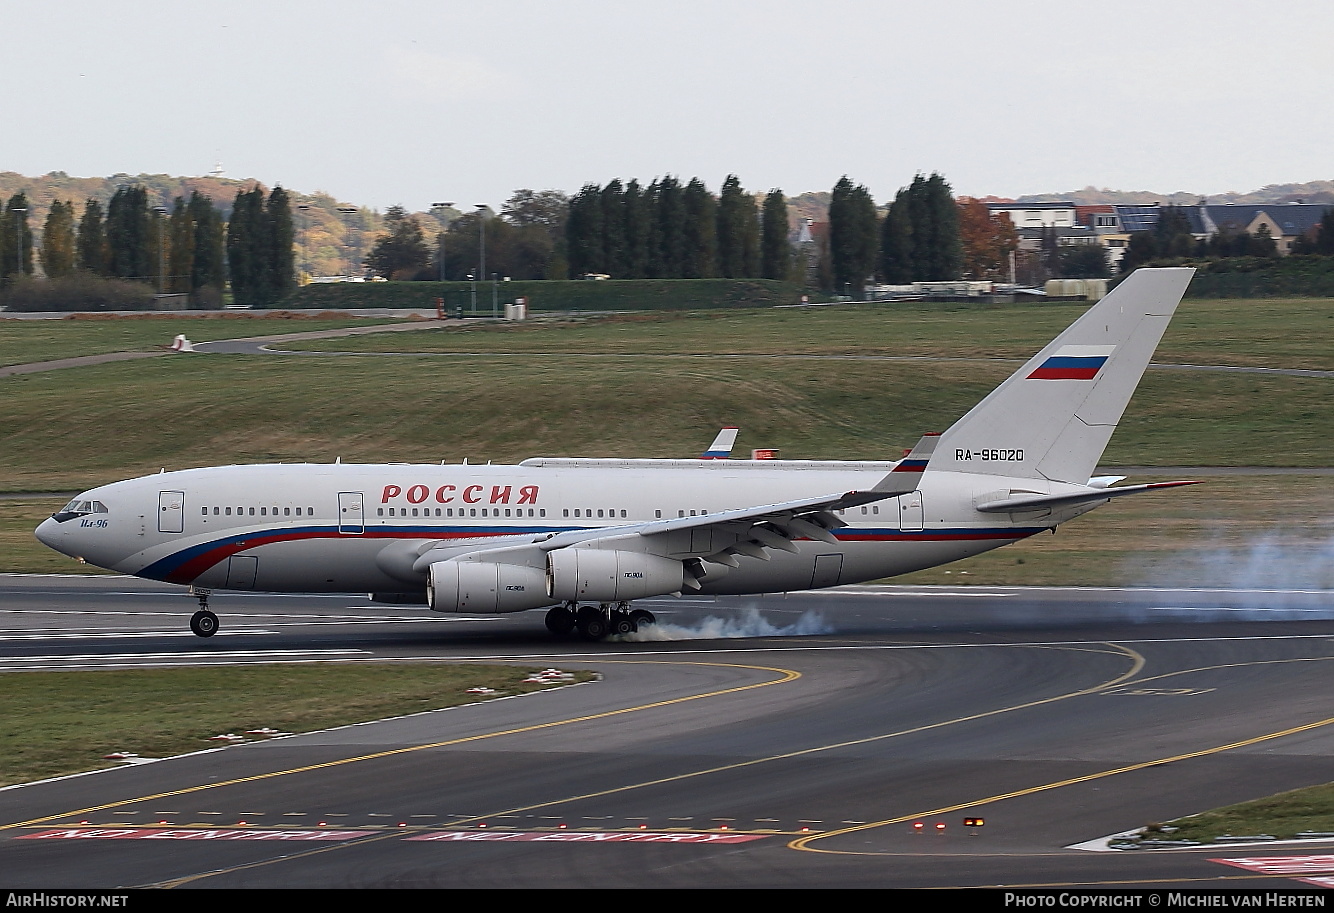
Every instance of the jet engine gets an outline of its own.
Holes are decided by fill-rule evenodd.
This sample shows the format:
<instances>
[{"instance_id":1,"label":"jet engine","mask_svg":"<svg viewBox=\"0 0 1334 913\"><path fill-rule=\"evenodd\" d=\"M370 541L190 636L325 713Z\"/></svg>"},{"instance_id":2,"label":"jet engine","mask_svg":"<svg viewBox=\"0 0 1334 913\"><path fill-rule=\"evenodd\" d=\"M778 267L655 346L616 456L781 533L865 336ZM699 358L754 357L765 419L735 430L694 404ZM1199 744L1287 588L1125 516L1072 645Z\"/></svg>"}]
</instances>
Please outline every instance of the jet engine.
<instances>
[{"instance_id":1,"label":"jet engine","mask_svg":"<svg viewBox=\"0 0 1334 913\"><path fill-rule=\"evenodd\" d=\"M486 562L445 560L431 564L428 575L427 602L432 610L438 612L501 613L522 611L553 604L547 593L542 569L518 565Z\"/></svg>"},{"instance_id":2,"label":"jet engine","mask_svg":"<svg viewBox=\"0 0 1334 913\"><path fill-rule=\"evenodd\" d=\"M685 572L682 562L644 553L612 550L568 548L549 552L548 559L546 590L552 598L564 601L617 602L677 592L684 588Z\"/></svg>"}]
</instances>

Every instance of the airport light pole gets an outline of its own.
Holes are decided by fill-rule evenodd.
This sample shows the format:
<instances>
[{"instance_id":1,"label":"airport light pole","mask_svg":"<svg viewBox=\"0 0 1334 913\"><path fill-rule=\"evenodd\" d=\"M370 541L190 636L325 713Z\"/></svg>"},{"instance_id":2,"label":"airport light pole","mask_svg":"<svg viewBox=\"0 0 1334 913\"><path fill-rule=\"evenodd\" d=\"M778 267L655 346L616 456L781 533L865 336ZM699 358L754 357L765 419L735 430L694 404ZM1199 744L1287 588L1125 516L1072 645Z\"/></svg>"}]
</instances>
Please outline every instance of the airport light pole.
<instances>
[{"instance_id":1,"label":"airport light pole","mask_svg":"<svg viewBox=\"0 0 1334 913\"><path fill-rule=\"evenodd\" d=\"M308 236L309 230L309 216L310 204L299 204L295 207L301 213L302 223L301 248L302 256L302 271L309 276Z\"/></svg>"},{"instance_id":2,"label":"airport light pole","mask_svg":"<svg viewBox=\"0 0 1334 913\"><path fill-rule=\"evenodd\" d=\"M168 211L166 207L160 205L152 208L158 217L159 253L159 272L158 295L165 295L165 216Z\"/></svg>"},{"instance_id":3,"label":"airport light pole","mask_svg":"<svg viewBox=\"0 0 1334 913\"><path fill-rule=\"evenodd\" d=\"M479 243L480 257L479 268L477 273L484 281L486 274L485 243L485 204L474 204L479 218L480 236L480 245Z\"/></svg>"},{"instance_id":4,"label":"airport light pole","mask_svg":"<svg viewBox=\"0 0 1334 913\"><path fill-rule=\"evenodd\" d=\"M454 202L437 202L431 204L431 209L442 223L441 231L438 236L439 281L444 283L446 270L445 263L445 256L444 237L448 224L446 216L446 211L454 206Z\"/></svg>"},{"instance_id":5,"label":"airport light pole","mask_svg":"<svg viewBox=\"0 0 1334 913\"><path fill-rule=\"evenodd\" d=\"M358 243L357 249L357 257L354 259L349 255L349 272L355 272L359 266L360 255L360 247ZM346 216L349 215L355 215L358 211L357 207L345 206L339 206L336 211ZM349 254L353 253L350 247Z\"/></svg>"}]
</instances>

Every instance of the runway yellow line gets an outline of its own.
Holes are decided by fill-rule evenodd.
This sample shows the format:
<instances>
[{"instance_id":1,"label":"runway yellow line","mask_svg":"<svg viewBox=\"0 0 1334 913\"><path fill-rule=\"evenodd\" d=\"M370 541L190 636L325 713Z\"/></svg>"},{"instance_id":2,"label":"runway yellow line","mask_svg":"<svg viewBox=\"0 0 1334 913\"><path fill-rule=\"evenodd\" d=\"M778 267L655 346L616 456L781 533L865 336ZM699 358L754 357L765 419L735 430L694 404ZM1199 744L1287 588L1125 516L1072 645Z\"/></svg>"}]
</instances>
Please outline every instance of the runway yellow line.
<instances>
[{"instance_id":1,"label":"runway yellow line","mask_svg":"<svg viewBox=\"0 0 1334 913\"><path fill-rule=\"evenodd\" d=\"M1146 661L1138 652L1120 645L1108 644L1111 650L1090 650L1086 648L1072 648L1036 646L1041 649L1073 649L1077 651L1127 656L1132 658L1132 668L1106 682L1089 688L1024 703L893 732L732 763L685 773L506 810L457 820L452 826L531 811L563 804L683 781L694 778L861 745L959 724L1097 692L1123 684L1125 680L1141 671Z\"/></svg>"},{"instance_id":2,"label":"runway yellow line","mask_svg":"<svg viewBox=\"0 0 1334 913\"><path fill-rule=\"evenodd\" d=\"M814 848L810 845L816 841L901 823L924 817L941 815L1052 790L1158 766L1208 756L1273 740L1334 724L1334 716L1322 720L1210 748L1142 762L966 802L804 837L790 842L788 848L809 852L840 855L875 856L896 856L901 854L883 851L830 850Z\"/></svg>"},{"instance_id":3,"label":"runway yellow line","mask_svg":"<svg viewBox=\"0 0 1334 913\"><path fill-rule=\"evenodd\" d=\"M17 828L30 827L62 819L90 814L139 802L145 802L312 771L332 768L427 750L454 746L512 735L517 735L624 715L787 683L802 677L797 671L773 667L724 663L692 662L669 664L741 669L773 673L780 677L774 680L726 688L683 697L657 701L631 707L431 743L404 747L336 760L162 792L12 823L0 824L0 832Z\"/></svg>"},{"instance_id":4,"label":"runway yellow line","mask_svg":"<svg viewBox=\"0 0 1334 913\"><path fill-rule=\"evenodd\" d=\"M704 769L657 779L529 805L456 820L450 827L507 816L584 800L637 790L841 748L860 745L962 723L1080 696L1085 696L1120 685L1140 672L1146 664L1145 658L1136 651L1123 645L1108 643L1105 649L1027 644L1019 645L1028 648L1066 650L1123 656L1131 659L1131 667L1126 671L1102 683L1080 690L994 710L889 733ZM258 861L233 868L200 873L157 884L152 887L175 887L202 879L245 869L260 867L377 841L401 833L395 832L313 849L299 854ZM634 661L618 660L613 663L629 663ZM777 684L793 679L784 679L770 684ZM782 670L798 677L798 673Z\"/></svg>"}]
</instances>

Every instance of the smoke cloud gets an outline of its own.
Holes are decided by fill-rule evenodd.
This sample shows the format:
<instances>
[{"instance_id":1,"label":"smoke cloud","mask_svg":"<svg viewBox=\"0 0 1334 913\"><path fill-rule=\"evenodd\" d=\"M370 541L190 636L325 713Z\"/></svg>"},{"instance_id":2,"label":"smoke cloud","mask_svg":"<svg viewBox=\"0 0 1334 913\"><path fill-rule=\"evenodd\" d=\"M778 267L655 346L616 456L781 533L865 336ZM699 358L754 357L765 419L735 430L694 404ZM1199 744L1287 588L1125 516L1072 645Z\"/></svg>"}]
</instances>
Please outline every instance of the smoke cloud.
<instances>
[{"instance_id":1,"label":"smoke cloud","mask_svg":"<svg viewBox=\"0 0 1334 913\"><path fill-rule=\"evenodd\" d=\"M1170 563L1143 572L1146 583L1151 586L1169 588L1178 587L1228 591L1227 603L1236 607L1267 611L1303 608L1308 614L1312 609L1324 608L1334 617L1334 525L1325 523L1318 526L1272 531L1250 536L1248 541L1239 542L1235 531L1226 537L1220 532L1205 541L1172 554Z\"/></svg>"},{"instance_id":2,"label":"smoke cloud","mask_svg":"<svg viewBox=\"0 0 1334 913\"><path fill-rule=\"evenodd\" d=\"M725 618L710 616L693 625L686 626L660 622L643 627L635 633L610 639L622 642L656 642L707 639L722 639L816 635L833 633L833 629L818 612L810 611L804 613L791 625L776 625L767 620L755 607L751 606Z\"/></svg>"}]
</instances>

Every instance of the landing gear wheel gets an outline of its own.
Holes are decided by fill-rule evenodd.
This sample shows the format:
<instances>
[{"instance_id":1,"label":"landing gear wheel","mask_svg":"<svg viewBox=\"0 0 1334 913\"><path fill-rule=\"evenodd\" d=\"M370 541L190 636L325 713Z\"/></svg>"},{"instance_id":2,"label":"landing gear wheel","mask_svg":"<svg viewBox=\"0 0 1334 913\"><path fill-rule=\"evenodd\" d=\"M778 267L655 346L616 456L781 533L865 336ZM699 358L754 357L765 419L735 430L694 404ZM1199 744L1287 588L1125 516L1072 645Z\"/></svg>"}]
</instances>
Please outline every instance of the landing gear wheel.
<instances>
[{"instance_id":1,"label":"landing gear wheel","mask_svg":"<svg viewBox=\"0 0 1334 913\"><path fill-rule=\"evenodd\" d=\"M606 615L598 606L583 606L578 610L576 625L581 636L585 639L592 641L598 641L604 639L609 633L609 622Z\"/></svg>"},{"instance_id":2,"label":"landing gear wheel","mask_svg":"<svg viewBox=\"0 0 1334 913\"><path fill-rule=\"evenodd\" d=\"M617 611L612 613L610 624L610 635L616 636L621 635L621 636L633 633L637 630L637 626L631 615L623 611Z\"/></svg>"},{"instance_id":3,"label":"landing gear wheel","mask_svg":"<svg viewBox=\"0 0 1334 913\"><path fill-rule=\"evenodd\" d=\"M549 610L545 618L546 627L552 634L563 637L569 635L575 627L576 621L574 612L568 606L557 606Z\"/></svg>"},{"instance_id":4,"label":"landing gear wheel","mask_svg":"<svg viewBox=\"0 0 1334 913\"><path fill-rule=\"evenodd\" d=\"M635 626L636 630L647 625L652 625L656 623L656 618L652 613L646 610L641 609L632 611L629 617Z\"/></svg>"},{"instance_id":5,"label":"landing gear wheel","mask_svg":"<svg viewBox=\"0 0 1334 913\"><path fill-rule=\"evenodd\" d=\"M200 637L210 637L217 632L219 625L219 618L210 611L201 609L192 616L190 622L191 632Z\"/></svg>"}]
</instances>

